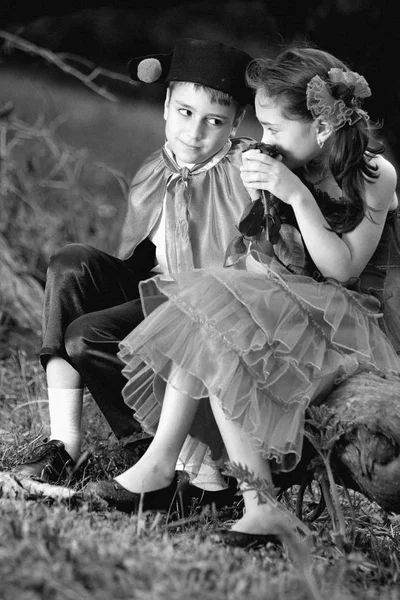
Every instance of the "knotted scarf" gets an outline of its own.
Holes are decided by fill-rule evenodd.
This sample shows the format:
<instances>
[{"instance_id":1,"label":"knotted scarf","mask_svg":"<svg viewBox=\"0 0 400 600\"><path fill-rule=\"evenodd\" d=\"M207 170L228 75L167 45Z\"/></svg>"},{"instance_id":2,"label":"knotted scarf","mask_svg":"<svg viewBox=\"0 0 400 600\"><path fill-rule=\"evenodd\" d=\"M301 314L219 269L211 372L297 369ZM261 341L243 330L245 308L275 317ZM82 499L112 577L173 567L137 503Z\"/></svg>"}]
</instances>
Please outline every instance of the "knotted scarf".
<instances>
[{"instance_id":1,"label":"knotted scarf","mask_svg":"<svg viewBox=\"0 0 400 600\"><path fill-rule=\"evenodd\" d=\"M170 273L175 273L187 271L194 268L193 255L189 229L189 206L191 198L191 186L192 178L201 173L209 167L210 159L208 158L205 162L197 164L192 168L184 167L180 168L174 159L163 148L162 152L164 160L167 166L171 171L173 175L168 179L166 189L165 214L166 238L166 251L168 267ZM226 148L222 151L226 154Z\"/></svg>"}]
</instances>

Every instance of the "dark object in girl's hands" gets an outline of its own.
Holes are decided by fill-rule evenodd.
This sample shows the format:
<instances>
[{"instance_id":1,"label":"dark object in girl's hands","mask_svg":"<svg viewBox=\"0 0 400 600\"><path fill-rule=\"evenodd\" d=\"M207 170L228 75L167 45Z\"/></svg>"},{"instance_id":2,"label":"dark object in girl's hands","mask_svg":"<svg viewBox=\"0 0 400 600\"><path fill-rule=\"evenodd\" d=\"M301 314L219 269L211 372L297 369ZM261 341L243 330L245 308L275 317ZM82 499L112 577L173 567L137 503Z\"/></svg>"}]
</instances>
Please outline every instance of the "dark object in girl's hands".
<instances>
[{"instance_id":1,"label":"dark object in girl's hands","mask_svg":"<svg viewBox=\"0 0 400 600\"><path fill-rule=\"evenodd\" d=\"M277 213L273 215L265 211L265 204L262 198L259 198L248 205L244 211L238 227L240 233L247 239L258 238L265 229L266 233L266 239L275 245L279 239L279 233L281 225L281 222Z\"/></svg>"},{"instance_id":2,"label":"dark object in girl's hands","mask_svg":"<svg viewBox=\"0 0 400 600\"><path fill-rule=\"evenodd\" d=\"M245 210L240 221L238 228L241 234L246 238L258 238L264 229L266 232L266 240L274 244L278 241L279 237L280 223L279 217L270 215L270 203L274 197L270 194L267 200L266 193L262 190L262 197L252 202ZM266 144L262 142L256 142L249 145L245 151L253 149L258 149L263 153L268 155L274 158L280 154L280 152L276 145Z\"/></svg>"},{"instance_id":3,"label":"dark object in girl's hands","mask_svg":"<svg viewBox=\"0 0 400 600\"><path fill-rule=\"evenodd\" d=\"M266 214L265 206L266 202L261 198L248 205L243 214L238 228L241 234L248 238L257 237L268 227L268 240L272 233L273 243L276 243L280 227L280 222L275 218L271 219L270 215ZM263 153L275 158L280 152L276 145L266 144L262 142L254 142L249 145L245 151L253 149L258 149Z\"/></svg>"},{"instance_id":4,"label":"dark object in girl's hands","mask_svg":"<svg viewBox=\"0 0 400 600\"><path fill-rule=\"evenodd\" d=\"M276 145L266 144L262 142L254 142L247 147L245 151L254 149L258 149L263 153L268 155L274 158L280 154L278 147Z\"/></svg>"},{"instance_id":5,"label":"dark object in girl's hands","mask_svg":"<svg viewBox=\"0 0 400 600\"><path fill-rule=\"evenodd\" d=\"M263 203L261 197L246 207L242 215L238 228L241 234L247 238L250 238L259 236L265 227L265 212Z\"/></svg>"}]
</instances>

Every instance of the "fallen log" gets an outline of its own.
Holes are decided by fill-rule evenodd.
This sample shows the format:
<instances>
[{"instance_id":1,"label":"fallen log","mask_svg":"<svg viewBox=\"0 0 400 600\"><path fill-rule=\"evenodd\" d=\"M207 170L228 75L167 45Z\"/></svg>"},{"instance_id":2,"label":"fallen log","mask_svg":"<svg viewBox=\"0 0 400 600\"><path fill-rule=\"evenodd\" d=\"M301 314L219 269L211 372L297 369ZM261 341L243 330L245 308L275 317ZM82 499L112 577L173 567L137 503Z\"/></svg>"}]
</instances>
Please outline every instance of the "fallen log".
<instances>
[{"instance_id":1,"label":"fallen log","mask_svg":"<svg viewBox=\"0 0 400 600\"><path fill-rule=\"evenodd\" d=\"M386 510L400 514L400 376L386 375L370 371L364 371L350 378L335 388L327 398L325 403L332 411L334 420L343 432L335 443L331 462L338 483L342 482L349 488L360 492ZM274 484L283 491L294 485L303 484L312 478L310 463L317 453L308 440L305 440L302 458L296 469L289 473L279 474L274 477Z\"/></svg>"},{"instance_id":2,"label":"fallen log","mask_svg":"<svg viewBox=\"0 0 400 600\"><path fill-rule=\"evenodd\" d=\"M379 374L374 372L363 372L348 379L335 389L328 397L326 403L334 411L335 417L342 427L344 432L335 448L335 466L338 472L342 474L348 486L362 491L365 495L388 511L400 513L400 376Z\"/></svg>"},{"instance_id":3,"label":"fallen log","mask_svg":"<svg viewBox=\"0 0 400 600\"><path fill-rule=\"evenodd\" d=\"M71 503L81 498L82 494L68 487L50 484L27 477L18 477L12 473L4 472L0 472L0 498L6 498L19 500L23 499L27 500L31 499L38 500L36 499L54 500Z\"/></svg>"}]
</instances>

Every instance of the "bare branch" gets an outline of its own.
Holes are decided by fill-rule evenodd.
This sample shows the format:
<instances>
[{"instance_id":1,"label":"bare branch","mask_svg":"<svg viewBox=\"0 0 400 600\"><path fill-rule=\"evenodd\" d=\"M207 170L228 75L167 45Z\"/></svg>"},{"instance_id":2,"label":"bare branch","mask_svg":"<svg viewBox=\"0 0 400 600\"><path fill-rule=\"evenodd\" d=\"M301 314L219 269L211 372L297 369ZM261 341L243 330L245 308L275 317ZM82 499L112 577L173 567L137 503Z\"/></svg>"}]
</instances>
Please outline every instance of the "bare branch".
<instances>
[{"instance_id":1,"label":"bare branch","mask_svg":"<svg viewBox=\"0 0 400 600\"><path fill-rule=\"evenodd\" d=\"M129 83L131 82L130 78L112 71L98 67L91 62L78 56L66 53L62 54L57 54L47 49L38 46L14 34L0 30L0 38L2 38L7 42L2 46L7 52L11 49L18 49L32 55L38 56L50 63L54 65L65 73L79 80L97 94L113 102L117 102L118 98L103 87L95 83L95 79L101 76ZM90 74L85 74L65 61L69 60L82 64L91 69Z\"/></svg>"},{"instance_id":2,"label":"bare branch","mask_svg":"<svg viewBox=\"0 0 400 600\"><path fill-rule=\"evenodd\" d=\"M92 70L90 77L94 79L93 73L95 73L95 76L102 75L111 79L117 80L121 81L130 85L139 85L139 83L132 80L128 75L124 75L120 73L106 69L98 67L91 61L83 57L70 53L58 53L58 57L62 60L68 60L77 62L83 65Z\"/></svg>"}]
</instances>

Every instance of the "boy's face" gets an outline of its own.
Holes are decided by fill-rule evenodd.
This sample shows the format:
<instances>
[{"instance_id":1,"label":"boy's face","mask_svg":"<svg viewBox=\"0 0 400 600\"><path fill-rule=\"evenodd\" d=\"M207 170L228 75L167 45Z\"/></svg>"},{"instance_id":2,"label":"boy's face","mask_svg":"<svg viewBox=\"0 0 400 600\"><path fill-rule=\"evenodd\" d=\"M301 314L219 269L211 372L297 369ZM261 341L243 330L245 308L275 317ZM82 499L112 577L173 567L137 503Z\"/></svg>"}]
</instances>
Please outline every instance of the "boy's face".
<instances>
[{"instance_id":1,"label":"boy's face","mask_svg":"<svg viewBox=\"0 0 400 600\"><path fill-rule=\"evenodd\" d=\"M166 122L165 134L170 147L175 155L178 164L182 163L191 164L204 162L219 151L226 142L233 129L237 127L240 121L235 118L237 109L235 103L229 106L224 106L213 102L204 90L196 87L191 83L177 84L172 90L168 89L164 109L164 118Z\"/></svg>"}]
</instances>

